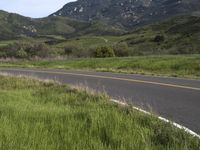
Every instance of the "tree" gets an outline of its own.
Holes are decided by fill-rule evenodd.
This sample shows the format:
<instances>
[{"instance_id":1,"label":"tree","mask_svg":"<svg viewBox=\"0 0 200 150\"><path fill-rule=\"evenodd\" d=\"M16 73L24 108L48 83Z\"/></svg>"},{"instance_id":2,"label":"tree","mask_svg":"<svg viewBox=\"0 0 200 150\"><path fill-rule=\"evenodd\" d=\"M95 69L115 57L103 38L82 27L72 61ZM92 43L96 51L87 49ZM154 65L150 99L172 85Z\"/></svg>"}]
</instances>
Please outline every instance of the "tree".
<instances>
[{"instance_id":1,"label":"tree","mask_svg":"<svg viewBox=\"0 0 200 150\"><path fill-rule=\"evenodd\" d=\"M47 45L43 43L41 43L37 44L33 45L33 46L30 50L30 55L32 56L36 56L44 58L49 56L50 54L50 50Z\"/></svg>"},{"instance_id":2,"label":"tree","mask_svg":"<svg viewBox=\"0 0 200 150\"><path fill-rule=\"evenodd\" d=\"M74 49L74 46L70 45L66 45L64 49L64 53L69 56L70 55L71 55Z\"/></svg>"},{"instance_id":3,"label":"tree","mask_svg":"<svg viewBox=\"0 0 200 150\"><path fill-rule=\"evenodd\" d=\"M95 50L94 54L94 57L100 58L109 57L114 57L115 55L115 54L112 48L108 46L101 46L103 47L99 47Z\"/></svg>"},{"instance_id":4,"label":"tree","mask_svg":"<svg viewBox=\"0 0 200 150\"><path fill-rule=\"evenodd\" d=\"M165 39L166 38L162 35L156 35L154 39L152 40L155 42L159 43L164 41Z\"/></svg>"},{"instance_id":5,"label":"tree","mask_svg":"<svg viewBox=\"0 0 200 150\"><path fill-rule=\"evenodd\" d=\"M16 57L21 58L26 58L28 55L26 51L22 48L20 49L16 52Z\"/></svg>"},{"instance_id":6,"label":"tree","mask_svg":"<svg viewBox=\"0 0 200 150\"><path fill-rule=\"evenodd\" d=\"M114 48L115 55L119 57L122 57L129 56L130 53L129 48L126 42L121 42L123 43L119 43L115 45L114 45L113 49Z\"/></svg>"}]
</instances>

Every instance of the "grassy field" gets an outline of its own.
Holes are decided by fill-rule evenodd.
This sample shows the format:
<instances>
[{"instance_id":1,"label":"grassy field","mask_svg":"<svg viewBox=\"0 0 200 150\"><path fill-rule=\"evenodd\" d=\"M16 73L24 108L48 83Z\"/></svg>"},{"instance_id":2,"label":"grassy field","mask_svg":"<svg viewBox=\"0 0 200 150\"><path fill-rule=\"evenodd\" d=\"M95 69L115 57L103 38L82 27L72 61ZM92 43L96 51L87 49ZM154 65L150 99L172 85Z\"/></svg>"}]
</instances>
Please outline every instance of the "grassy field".
<instances>
[{"instance_id":1,"label":"grassy field","mask_svg":"<svg viewBox=\"0 0 200 150\"><path fill-rule=\"evenodd\" d=\"M107 96L98 94L93 92L89 92L82 90L73 89L65 85L51 82L44 82L34 79L19 77L6 76L0 75L0 149L4 150L11 149L22 150L20 149L42 150L46 149L50 150L57 149L80 149L111 150L111 149L130 150L199 150L200 146L200 141L187 134L183 131L175 128L168 124L160 121L153 116L149 116L133 110L132 108L117 105L110 102Z\"/></svg>"},{"instance_id":2,"label":"grassy field","mask_svg":"<svg viewBox=\"0 0 200 150\"><path fill-rule=\"evenodd\" d=\"M200 78L200 55L174 55L176 56L168 55L163 56L139 56L135 57L115 58L104 58L80 59L58 60L49 60L29 61L25 60L9 61L0 61L0 67L33 67L48 68L71 69L83 69L88 70L105 71L116 72L131 73L148 74L159 75L174 76L183 77Z\"/></svg>"}]
</instances>

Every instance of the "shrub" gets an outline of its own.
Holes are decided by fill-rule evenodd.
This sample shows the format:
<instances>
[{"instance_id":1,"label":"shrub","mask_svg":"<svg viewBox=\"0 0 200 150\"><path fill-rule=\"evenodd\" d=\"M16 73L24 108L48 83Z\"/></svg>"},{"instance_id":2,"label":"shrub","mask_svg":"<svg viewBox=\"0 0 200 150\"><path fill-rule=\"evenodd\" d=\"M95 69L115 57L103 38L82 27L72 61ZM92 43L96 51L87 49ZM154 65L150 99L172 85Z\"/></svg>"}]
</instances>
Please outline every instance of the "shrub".
<instances>
[{"instance_id":1,"label":"shrub","mask_svg":"<svg viewBox=\"0 0 200 150\"><path fill-rule=\"evenodd\" d=\"M29 54L31 57L36 56L43 58L48 57L50 54L50 50L48 46L47 45L43 43L38 43L40 44L35 44L28 50L29 52Z\"/></svg>"},{"instance_id":2,"label":"shrub","mask_svg":"<svg viewBox=\"0 0 200 150\"><path fill-rule=\"evenodd\" d=\"M109 57L114 57L115 55L114 51L111 47L107 46L101 46L103 47L99 47L95 50L94 55L94 57L100 58Z\"/></svg>"},{"instance_id":3,"label":"shrub","mask_svg":"<svg viewBox=\"0 0 200 150\"><path fill-rule=\"evenodd\" d=\"M40 57L44 58L49 56L51 54L51 50L50 49L46 44L42 43L32 44L34 45L27 43L14 43L10 44L0 49L1 52L0 57L6 57L23 58L28 58L37 56Z\"/></svg>"},{"instance_id":4,"label":"shrub","mask_svg":"<svg viewBox=\"0 0 200 150\"><path fill-rule=\"evenodd\" d=\"M27 52L23 49L22 48L16 52L16 57L21 58L27 58L28 55Z\"/></svg>"},{"instance_id":5,"label":"shrub","mask_svg":"<svg viewBox=\"0 0 200 150\"><path fill-rule=\"evenodd\" d=\"M0 50L0 58L6 58L7 55L5 51L1 49Z\"/></svg>"},{"instance_id":6,"label":"shrub","mask_svg":"<svg viewBox=\"0 0 200 150\"><path fill-rule=\"evenodd\" d=\"M11 44L10 44L4 47L3 49L5 57L11 57L22 58L26 58L28 56L27 51L31 46L30 44L24 43L13 43Z\"/></svg>"},{"instance_id":7,"label":"shrub","mask_svg":"<svg viewBox=\"0 0 200 150\"><path fill-rule=\"evenodd\" d=\"M130 52L129 48L126 42L122 42L124 43L119 43L113 46L114 51L116 56L121 57L129 56Z\"/></svg>"},{"instance_id":8,"label":"shrub","mask_svg":"<svg viewBox=\"0 0 200 150\"><path fill-rule=\"evenodd\" d=\"M194 46L190 43L182 43L180 44L175 44L177 45L173 47L169 50L169 54L177 55L178 54L193 54L198 53L198 52Z\"/></svg>"},{"instance_id":9,"label":"shrub","mask_svg":"<svg viewBox=\"0 0 200 150\"><path fill-rule=\"evenodd\" d=\"M156 35L154 39L153 40L153 41L158 43L163 42L164 42L165 38L163 35Z\"/></svg>"},{"instance_id":10,"label":"shrub","mask_svg":"<svg viewBox=\"0 0 200 150\"><path fill-rule=\"evenodd\" d=\"M66 45L64 49L65 56L66 55L74 57L89 57L89 54L87 54L87 51L82 48L82 46L71 44L70 45Z\"/></svg>"},{"instance_id":11,"label":"shrub","mask_svg":"<svg viewBox=\"0 0 200 150\"><path fill-rule=\"evenodd\" d=\"M87 57L87 55L84 50L84 49L80 47L78 48L77 46L77 48L73 50L72 56L80 58L81 57Z\"/></svg>"},{"instance_id":12,"label":"shrub","mask_svg":"<svg viewBox=\"0 0 200 150\"><path fill-rule=\"evenodd\" d=\"M69 56L69 54L70 56L75 48L74 46L70 45L66 45L64 48L64 54Z\"/></svg>"}]
</instances>

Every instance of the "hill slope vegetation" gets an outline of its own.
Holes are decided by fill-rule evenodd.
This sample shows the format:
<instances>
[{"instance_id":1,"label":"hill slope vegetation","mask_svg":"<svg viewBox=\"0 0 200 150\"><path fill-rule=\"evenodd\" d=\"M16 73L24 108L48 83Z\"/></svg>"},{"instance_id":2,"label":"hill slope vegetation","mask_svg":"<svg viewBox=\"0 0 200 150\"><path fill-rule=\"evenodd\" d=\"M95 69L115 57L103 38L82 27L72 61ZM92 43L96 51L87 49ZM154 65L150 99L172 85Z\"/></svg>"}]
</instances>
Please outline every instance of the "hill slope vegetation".
<instances>
[{"instance_id":1,"label":"hill slope vegetation","mask_svg":"<svg viewBox=\"0 0 200 150\"><path fill-rule=\"evenodd\" d=\"M4 11L0 11L0 40L13 39L18 37L27 36L49 35L57 35L70 36L75 36L91 34L97 35L110 34L119 34L124 33L124 30L110 26L105 23L97 22L99 21L93 22L89 22L79 21L65 17L50 17L38 19L34 19L11 13L8 13Z\"/></svg>"}]
</instances>

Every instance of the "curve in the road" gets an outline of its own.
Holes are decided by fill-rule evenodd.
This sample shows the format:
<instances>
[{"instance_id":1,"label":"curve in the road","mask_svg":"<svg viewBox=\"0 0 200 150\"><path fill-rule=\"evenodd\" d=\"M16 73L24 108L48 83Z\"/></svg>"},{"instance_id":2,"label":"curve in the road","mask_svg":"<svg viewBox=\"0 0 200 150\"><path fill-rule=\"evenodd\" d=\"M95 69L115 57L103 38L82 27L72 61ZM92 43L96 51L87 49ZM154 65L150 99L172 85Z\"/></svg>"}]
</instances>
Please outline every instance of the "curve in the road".
<instances>
[{"instance_id":1,"label":"curve in the road","mask_svg":"<svg viewBox=\"0 0 200 150\"><path fill-rule=\"evenodd\" d=\"M185 126L189 128L197 133L200 133L200 94L200 80L193 80L170 78L156 77L137 75L130 75L110 73L95 72L73 71L55 70L27 69L5 68L0 68L0 71L8 73L17 74L36 76L43 79L55 79L63 83L73 84L86 83L88 87L98 90L102 91L106 91L109 95L115 99L119 99L123 98L127 100L128 103L132 103L138 107L149 111L149 105L152 111L157 113L162 116Z\"/></svg>"},{"instance_id":2,"label":"curve in the road","mask_svg":"<svg viewBox=\"0 0 200 150\"><path fill-rule=\"evenodd\" d=\"M79 76L87 77L98 78L105 79L118 80L125 81L134 82L148 84L158 85L171 87L180 88L192 90L195 90L200 91L200 88L196 87L184 86L182 85L170 84L159 82L147 81L143 80L139 80L124 78L114 77L99 75L92 75L77 73L60 72L58 71L47 71L41 70L43 71L39 70L41 71L33 70L29 70L29 72L38 73L36 72L41 73L50 73L57 74ZM27 71L27 70L11 69L14 71L28 72Z\"/></svg>"}]
</instances>

